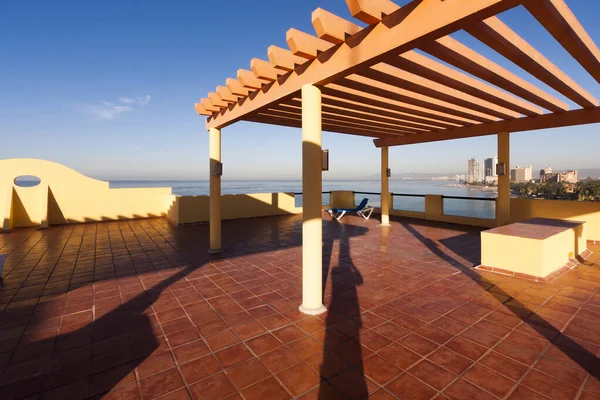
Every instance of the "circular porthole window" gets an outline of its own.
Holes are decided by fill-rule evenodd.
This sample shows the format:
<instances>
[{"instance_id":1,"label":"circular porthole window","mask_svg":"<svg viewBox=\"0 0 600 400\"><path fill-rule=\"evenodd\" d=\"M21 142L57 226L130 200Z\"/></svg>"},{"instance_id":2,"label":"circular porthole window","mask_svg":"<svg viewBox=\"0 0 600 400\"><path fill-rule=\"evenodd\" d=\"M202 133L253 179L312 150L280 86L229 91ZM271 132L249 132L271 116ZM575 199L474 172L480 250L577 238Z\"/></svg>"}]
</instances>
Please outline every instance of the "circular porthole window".
<instances>
[{"instance_id":1,"label":"circular porthole window","mask_svg":"<svg viewBox=\"0 0 600 400\"><path fill-rule=\"evenodd\" d=\"M16 178L15 177L14 183L16 186L23 187L34 187L40 184L42 180L38 177L30 175L23 175Z\"/></svg>"}]
</instances>

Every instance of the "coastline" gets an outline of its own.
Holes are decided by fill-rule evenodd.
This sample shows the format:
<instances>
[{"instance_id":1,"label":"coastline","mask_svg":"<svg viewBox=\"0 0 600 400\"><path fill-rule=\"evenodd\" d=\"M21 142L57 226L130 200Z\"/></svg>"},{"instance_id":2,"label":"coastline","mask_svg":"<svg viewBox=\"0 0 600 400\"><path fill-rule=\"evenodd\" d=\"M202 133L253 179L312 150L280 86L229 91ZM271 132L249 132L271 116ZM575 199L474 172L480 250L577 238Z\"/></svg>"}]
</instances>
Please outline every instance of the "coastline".
<instances>
[{"instance_id":1,"label":"coastline","mask_svg":"<svg viewBox=\"0 0 600 400\"><path fill-rule=\"evenodd\" d=\"M499 192L497 186L487 186L473 185L466 183L456 183L454 184L447 184L443 186L447 187L464 188L466 189L482 191L486 192L495 193Z\"/></svg>"}]
</instances>

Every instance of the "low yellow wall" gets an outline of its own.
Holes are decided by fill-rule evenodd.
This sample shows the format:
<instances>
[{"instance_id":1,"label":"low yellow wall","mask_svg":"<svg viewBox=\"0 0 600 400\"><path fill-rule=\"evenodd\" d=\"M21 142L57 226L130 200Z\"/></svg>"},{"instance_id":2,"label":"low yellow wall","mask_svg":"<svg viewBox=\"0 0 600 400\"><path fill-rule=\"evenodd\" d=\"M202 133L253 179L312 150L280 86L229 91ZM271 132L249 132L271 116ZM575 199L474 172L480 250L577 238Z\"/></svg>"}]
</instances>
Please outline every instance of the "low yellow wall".
<instances>
[{"instance_id":1,"label":"low yellow wall","mask_svg":"<svg viewBox=\"0 0 600 400\"><path fill-rule=\"evenodd\" d=\"M552 200L522 199L514 198L511 201L510 222L516 222L538 217L569 220L586 222L586 235L588 240L600 240L600 202L580 202L574 201Z\"/></svg>"},{"instance_id":2,"label":"low yellow wall","mask_svg":"<svg viewBox=\"0 0 600 400\"><path fill-rule=\"evenodd\" d=\"M481 265L488 267L497 268L507 271L525 274L536 277L546 277L565 265L572 259L586 249L586 227L584 223L563 231L552 236L542 239L537 239L498 233L493 230L481 232Z\"/></svg>"},{"instance_id":3,"label":"low yellow wall","mask_svg":"<svg viewBox=\"0 0 600 400\"><path fill-rule=\"evenodd\" d=\"M350 209L356 207L355 202L355 193L352 191L332 191L330 195L330 204L331 208L343 208Z\"/></svg>"},{"instance_id":4,"label":"low yellow wall","mask_svg":"<svg viewBox=\"0 0 600 400\"><path fill-rule=\"evenodd\" d=\"M138 218L165 215L165 195L172 193L170 188L128 189L110 189L108 182L92 179L62 165L49 161L33 159L9 159L0 161L0 194L5 193L0 198L0 220L4 231L14 227L22 227L80 222ZM27 175L38 177L41 181L36 187L20 187L13 184L16 177Z\"/></svg>"},{"instance_id":5,"label":"low yellow wall","mask_svg":"<svg viewBox=\"0 0 600 400\"><path fill-rule=\"evenodd\" d=\"M298 214L302 212L302 207L295 207L295 198L293 193L263 193L259 194L250 194L222 195L221 204L222 220L244 218L292 214ZM167 216L173 223L177 224L201 222L205 222L209 220L209 196L174 196L172 195L167 198Z\"/></svg>"}]
</instances>

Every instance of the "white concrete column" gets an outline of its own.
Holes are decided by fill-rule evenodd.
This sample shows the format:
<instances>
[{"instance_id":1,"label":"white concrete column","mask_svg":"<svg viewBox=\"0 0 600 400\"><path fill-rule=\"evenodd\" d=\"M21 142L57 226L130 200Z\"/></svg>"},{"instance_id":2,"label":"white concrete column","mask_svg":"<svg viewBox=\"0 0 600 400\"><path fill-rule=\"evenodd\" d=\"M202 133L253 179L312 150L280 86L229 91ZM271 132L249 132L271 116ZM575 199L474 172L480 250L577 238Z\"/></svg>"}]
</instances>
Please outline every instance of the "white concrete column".
<instances>
[{"instance_id":1,"label":"white concrete column","mask_svg":"<svg viewBox=\"0 0 600 400\"><path fill-rule=\"evenodd\" d=\"M389 180L387 173L389 166L389 150L388 146L382 146L381 149L381 226L389 226L390 203Z\"/></svg>"},{"instance_id":2,"label":"white concrete column","mask_svg":"<svg viewBox=\"0 0 600 400\"><path fill-rule=\"evenodd\" d=\"M209 218L210 232L210 253L218 253L222 251L221 244L221 176L216 176L215 171L216 165L221 162L221 133L220 129L214 128L209 129L209 151L210 161L209 165L210 187L210 200L209 204L210 214Z\"/></svg>"},{"instance_id":3,"label":"white concrete column","mask_svg":"<svg viewBox=\"0 0 600 400\"><path fill-rule=\"evenodd\" d=\"M322 165L321 161L322 153L321 90L317 87L311 84L302 86L302 164L303 218L302 241L302 304L299 308L301 312L314 315L327 311L322 301Z\"/></svg>"},{"instance_id":4,"label":"white concrete column","mask_svg":"<svg viewBox=\"0 0 600 400\"><path fill-rule=\"evenodd\" d=\"M508 224L510 221L510 135L508 132L498 133L498 163L500 164L504 163L506 165L505 176L498 176L498 195L496 203L496 221L498 226L502 226Z\"/></svg>"}]
</instances>

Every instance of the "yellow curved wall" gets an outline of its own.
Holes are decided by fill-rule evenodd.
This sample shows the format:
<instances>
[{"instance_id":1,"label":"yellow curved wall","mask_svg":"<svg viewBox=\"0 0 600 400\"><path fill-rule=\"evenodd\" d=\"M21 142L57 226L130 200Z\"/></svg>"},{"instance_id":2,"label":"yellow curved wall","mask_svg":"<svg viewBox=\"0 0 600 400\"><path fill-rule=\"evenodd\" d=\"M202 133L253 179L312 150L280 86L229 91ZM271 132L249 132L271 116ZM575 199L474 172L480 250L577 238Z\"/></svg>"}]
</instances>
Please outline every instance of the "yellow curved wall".
<instances>
[{"instance_id":1,"label":"yellow curved wall","mask_svg":"<svg viewBox=\"0 0 600 400\"><path fill-rule=\"evenodd\" d=\"M115 189L110 189L108 182L92 179L60 164L44 160L32 159L8 159L0 161L0 220L5 230L12 226L21 227L79 222L139 218L166 215L165 204L165 196L171 193L171 188ZM42 182L37 186L28 188L15 186L14 179L24 175L37 176Z\"/></svg>"}]
</instances>

